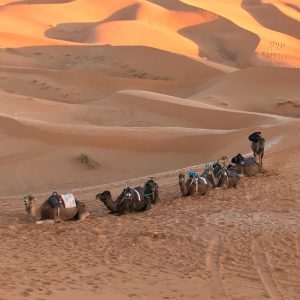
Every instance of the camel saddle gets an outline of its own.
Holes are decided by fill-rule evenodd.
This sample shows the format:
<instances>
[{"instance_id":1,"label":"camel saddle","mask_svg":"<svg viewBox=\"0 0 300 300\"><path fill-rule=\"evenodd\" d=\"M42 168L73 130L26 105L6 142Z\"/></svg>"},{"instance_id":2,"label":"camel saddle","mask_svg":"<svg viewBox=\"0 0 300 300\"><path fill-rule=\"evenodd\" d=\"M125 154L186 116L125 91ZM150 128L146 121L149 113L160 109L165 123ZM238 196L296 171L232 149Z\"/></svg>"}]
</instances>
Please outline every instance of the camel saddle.
<instances>
[{"instance_id":1,"label":"camel saddle","mask_svg":"<svg viewBox=\"0 0 300 300\"><path fill-rule=\"evenodd\" d=\"M73 194L69 193L65 194L66 195L61 195L55 192L48 198L49 203L54 209L55 207L63 205L66 208L72 208L77 206L76 204L76 200Z\"/></svg>"},{"instance_id":2,"label":"camel saddle","mask_svg":"<svg viewBox=\"0 0 300 300\"><path fill-rule=\"evenodd\" d=\"M264 138L261 136L259 132L255 132L251 134L248 137L248 138L251 142L258 143L256 142L264 143Z\"/></svg>"},{"instance_id":3,"label":"camel saddle","mask_svg":"<svg viewBox=\"0 0 300 300\"><path fill-rule=\"evenodd\" d=\"M54 208L61 205L62 204L62 200L60 195L58 193L54 192L48 199L49 204L53 207L51 208Z\"/></svg>"},{"instance_id":4,"label":"camel saddle","mask_svg":"<svg viewBox=\"0 0 300 300\"><path fill-rule=\"evenodd\" d=\"M76 200L74 195L70 193L66 193L68 194L60 195L64 204L65 208L73 208L77 206L76 204Z\"/></svg>"},{"instance_id":5,"label":"camel saddle","mask_svg":"<svg viewBox=\"0 0 300 300\"><path fill-rule=\"evenodd\" d=\"M122 198L122 202L126 197L130 199L134 206L136 203L137 202L142 202L140 201L144 200L144 194L141 190L141 187L136 187L134 188L128 188L123 191L125 191L125 195L123 199Z\"/></svg>"}]
</instances>

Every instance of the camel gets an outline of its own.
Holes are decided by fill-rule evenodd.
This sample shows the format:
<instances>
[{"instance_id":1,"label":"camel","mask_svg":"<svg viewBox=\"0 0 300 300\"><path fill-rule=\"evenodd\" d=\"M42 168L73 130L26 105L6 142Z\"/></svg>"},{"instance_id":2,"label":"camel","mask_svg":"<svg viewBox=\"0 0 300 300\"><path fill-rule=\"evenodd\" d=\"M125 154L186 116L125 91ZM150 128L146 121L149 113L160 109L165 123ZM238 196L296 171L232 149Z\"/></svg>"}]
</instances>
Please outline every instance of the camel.
<instances>
[{"instance_id":1,"label":"camel","mask_svg":"<svg viewBox=\"0 0 300 300\"><path fill-rule=\"evenodd\" d=\"M250 135L249 136L248 138L251 142L251 148L253 152L253 154L257 162L257 156L258 158L258 163L262 168L262 160L264 155L264 151L265 139L261 136L261 132L255 132Z\"/></svg>"},{"instance_id":2,"label":"camel","mask_svg":"<svg viewBox=\"0 0 300 300\"><path fill-rule=\"evenodd\" d=\"M199 176L190 176L190 177L186 182L185 180L185 176L182 172L179 175L179 186L183 197L191 196L196 195L205 195L207 192L209 188L209 182L208 178L206 174L203 174Z\"/></svg>"},{"instance_id":3,"label":"camel","mask_svg":"<svg viewBox=\"0 0 300 300\"><path fill-rule=\"evenodd\" d=\"M225 188L229 188L234 187L232 188L237 188L237 185L240 180L238 173L235 168L232 164L230 164L225 168L223 170L223 175L221 176L220 185L221 187Z\"/></svg>"},{"instance_id":4,"label":"camel","mask_svg":"<svg viewBox=\"0 0 300 300\"><path fill-rule=\"evenodd\" d=\"M209 180L213 187L218 188L216 187L228 188L232 187L236 188L240 178L239 177L236 171L233 167L234 166L230 165L226 168L224 168L217 162L213 163L210 163L206 164L206 165L204 173L207 175Z\"/></svg>"},{"instance_id":5,"label":"camel","mask_svg":"<svg viewBox=\"0 0 300 300\"><path fill-rule=\"evenodd\" d=\"M264 139L263 141L253 142L252 141L251 146L253 153L253 154L256 160L257 160L256 158L258 157L258 163L262 168L262 161L264 154L264 143L265 145Z\"/></svg>"},{"instance_id":6,"label":"camel","mask_svg":"<svg viewBox=\"0 0 300 300\"><path fill-rule=\"evenodd\" d=\"M224 156L220 157L217 161L217 163L223 167L224 168L226 168L230 163L230 162L227 156Z\"/></svg>"},{"instance_id":7,"label":"camel","mask_svg":"<svg viewBox=\"0 0 300 300\"><path fill-rule=\"evenodd\" d=\"M231 159L231 162L234 164L235 168L239 174L243 174L243 175L248 177L251 176L255 176L261 170L261 166L257 163L255 158L253 157L243 157L240 153Z\"/></svg>"},{"instance_id":8,"label":"camel","mask_svg":"<svg viewBox=\"0 0 300 300\"><path fill-rule=\"evenodd\" d=\"M122 214L145 211L151 209L152 203L154 204L159 200L158 193L158 185L152 178L145 183L144 187L139 186L134 188L126 187L115 201L112 198L111 191L105 191L96 195L96 199L101 200L104 204L112 213L121 215Z\"/></svg>"},{"instance_id":9,"label":"camel","mask_svg":"<svg viewBox=\"0 0 300 300\"><path fill-rule=\"evenodd\" d=\"M54 220L54 222L73 219L76 220L82 220L86 218L89 214L87 211L84 203L74 198L76 205L75 207L65 208L64 204L58 202L55 198L58 199L59 196L55 191L48 199L43 202L40 208L40 220ZM37 216L36 211L35 196L29 195L24 197L24 201L27 214L34 218ZM52 204L56 203L56 205Z\"/></svg>"},{"instance_id":10,"label":"camel","mask_svg":"<svg viewBox=\"0 0 300 300\"><path fill-rule=\"evenodd\" d=\"M31 219L35 219L37 215L36 204L35 200L37 199L32 195L31 194L25 197L24 198L24 202L25 208L27 215L27 220Z\"/></svg>"},{"instance_id":11,"label":"camel","mask_svg":"<svg viewBox=\"0 0 300 300\"><path fill-rule=\"evenodd\" d=\"M207 163L205 167L204 173L205 173L207 177L213 188L219 187L220 185L221 178L223 174L223 169L220 165L220 169L217 170L215 167L215 164L217 163Z\"/></svg>"},{"instance_id":12,"label":"camel","mask_svg":"<svg viewBox=\"0 0 300 300\"><path fill-rule=\"evenodd\" d=\"M155 182L153 177L152 177L147 181L146 182L144 186L145 190L145 195L146 197L150 197L151 201L152 204L156 204L159 200L159 194L158 189L159 187L157 183Z\"/></svg>"}]
</instances>

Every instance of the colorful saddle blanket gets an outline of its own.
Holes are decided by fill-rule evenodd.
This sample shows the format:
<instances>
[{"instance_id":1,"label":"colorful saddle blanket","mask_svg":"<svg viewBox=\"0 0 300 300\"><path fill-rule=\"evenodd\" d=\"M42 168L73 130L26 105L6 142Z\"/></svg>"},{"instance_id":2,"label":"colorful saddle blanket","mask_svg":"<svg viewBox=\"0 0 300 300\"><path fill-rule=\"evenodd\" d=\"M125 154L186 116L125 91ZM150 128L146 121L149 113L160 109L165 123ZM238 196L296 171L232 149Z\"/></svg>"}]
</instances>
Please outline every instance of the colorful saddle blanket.
<instances>
[{"instance_id":1,"label":"colorful saddle blanket","mask_svg":"<svg viewBox=\"0 0 300 300\"><path fill-rule=\"evenodd\" d=\"M60 195L64 204L65 208L72 208L76 207L76 201L74 195L70 193L66 193L68 194Z\"/></svg>"}]
</instances>

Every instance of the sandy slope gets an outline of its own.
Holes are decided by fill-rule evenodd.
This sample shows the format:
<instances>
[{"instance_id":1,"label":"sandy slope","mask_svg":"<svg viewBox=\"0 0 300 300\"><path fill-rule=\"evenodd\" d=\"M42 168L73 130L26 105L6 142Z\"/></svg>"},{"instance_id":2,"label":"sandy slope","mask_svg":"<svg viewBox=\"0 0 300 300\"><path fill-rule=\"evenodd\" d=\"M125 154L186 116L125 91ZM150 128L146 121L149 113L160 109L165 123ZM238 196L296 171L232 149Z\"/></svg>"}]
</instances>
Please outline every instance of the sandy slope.
<instances>
[{"instance_id":1,"label":"sandy slope","mask_svg":"<svg viewBox=\"0 0 300 300\"><path fill-rule=\"evenodd\" d=\"M0 136L2 143L0 150L0 201L2 208L0 219L0 248L0 300L39 299L193 299L296 299L300 298L299 281L300 234L298 222L300 211L299 196L300 110L300 51L299 33L300 7L297 0L242 1L150 0L73 0L28 0L24 1L6 0L0 3ZM216 190L201 198L180 198L177 180L179 168L203 170L200 164L217 159L221 156L250 152L248 134L257 130L262 131L266 140L265 173L253 178L243 178L237 190ZM40 204L49 194L54 186L61 192L72 191L87 204L92 216L83 222L38 226L26 223L22 199L24 194L35 193ZM109 214L102 204L94 199L95 193L111 188L114 198L126 184L142 184L150 174L156 174L161 193L161 201L152 211L118 218ZM81 164L77 158L84 152L94 161L94 168Z\"/></svg>"},{"instance_id":2,"label":"sandy slope","mask_svg":"<svg viewBox=\"0 0 300 300\"><path fill-rule=\"evenodd\" d=\"M143 45L190 56L197 57L200 49L200 56L207 57L206 52L218 52L230 54L227 64L236 65L232 60L232 55L243 55L248 64L270 64L293 67L299 66L299 42L297 38L297 16L295 12L292 17L284 12L294 10L297 6L290 2L290 6L284 5L285 9L282 13L276 5L283 7L282 3L252 5L253 15L243 8L242 0L226 1L212 1L200 3L196 1L150 1L142 0L136 1L128 0L121 2L116 0L101 4L101 9L92 9L95 7L99 8L99 2L94 0L87 3L82 0L68 2L56 3L50 1L42 4L38 1L29 5L25 2L5 3L0 12L1 39L3 45L12 47L21 46L59 44L97 44L128 45ZM245 45L244 51L232 49L232 39L237 45L239 41L238 36L231 35L228 40L209 44L209 38L203 46L204 48L201 53L202 44L194 41L193 35L197 35L198 27L202 24L209 23L214 20L223 20L224 27L219 28L221 35L228 35L232 30L232 21L236 31L249 31L249 40L242 43L251 43L254 34L260 40L254 56L252 46L250 50ZM189 35L179 34L181 30L195 25L196 32L189 30ZM12 21L16 26L8 26ZM212 54L208 59L214 59ZM271 17L264 18L266 14ZM258 22L262 19L265 23ZM225 20L231 21L226 24Z\"/></svg>"},{"instance_id":3,"label":"sandy slope","mask_svg":"<svg viewBox=\"0 0 300 300\"><path fill-rule=\"evenodd\" d=\"M1 243L0 250L5 254L5 263L0 266L1 295L6 299L42 298L47 299L65 299L65 297L95 299L164 299L200 299L296 299L299 295L299 233L298 218L300 213L298 200L299 188L298 158L300 149L299 138L291 140L288 135L283 147L278 144L268 154L265 167L268 172L255 178L243 178L239 189L226 191L216 190L201 198L179 198L176 171L160 175L157 179L161 187L162 200L154 209L146 213L125 216L117 218L108 214L104 207L93 199L96 193L107 188L112 189L115 196L125 183L113 184L75 191L78 197L86 200L92 214L90 218L80 223L66 223L39 226L34 225L15 224L17 216L19 224L25 222L20 198L1 200L6 210L0 231L6 238L7 243ZM22 247L8 248L15 239L22 240ZM131 185L143 183L143 179L130 181ZM40 195L38 199L43 200L46 195ZM53 282L53 277L63 284Z\"/></svg>"},{"instance_id":4,"label":"sandy slope","mask_svg":"<svg viewBox=\"0 0 300 300\"><path fill-rule=\"evenodd\" d=\"M289 17L280 11L275 5L268 3L263 3L260 1L243 0L242 4L242 8L246 10L250 14L261 24L266 27L274 31L281 32L285 34L290 35L298 39L300 38L300 22L297 20Z\"/></svg>"},{"instance_id":5,"label":"sandy slope","mask_svg":"<svg viewBox=\"0 0 300 300\"><path fill-rule=\"evenodd\" d=\"M202 102L219 105L224 107L260 112L297 117L300 115L300 98L299 100L300 87L298 83L300 82L300 70L294 69L263 67L255 67L241 70L222 77L206 88L201 90L201 92L191 97L191 99L196 99Z\"/></svg>"},{"instance_id":6,"label":"sandy slope","mask_svg":"<svg viewBox=\"0 0 300 300\"><path fill-rule=\"evenodd\" d=\"M254 18L245 10L241 6L242 2L241 0L219 1L207 1L199 2L195 0L183 0L182 2L196 6L214 12L219 15L230 20L239 26L247 30L256 34L260 38L260 42L256 50L256 54L258 59L272 65L295 67L295 66L299 67L299 55L298 57L300 43L298 39L274 30L265 27Z\"/></svg>"}]
</instances>

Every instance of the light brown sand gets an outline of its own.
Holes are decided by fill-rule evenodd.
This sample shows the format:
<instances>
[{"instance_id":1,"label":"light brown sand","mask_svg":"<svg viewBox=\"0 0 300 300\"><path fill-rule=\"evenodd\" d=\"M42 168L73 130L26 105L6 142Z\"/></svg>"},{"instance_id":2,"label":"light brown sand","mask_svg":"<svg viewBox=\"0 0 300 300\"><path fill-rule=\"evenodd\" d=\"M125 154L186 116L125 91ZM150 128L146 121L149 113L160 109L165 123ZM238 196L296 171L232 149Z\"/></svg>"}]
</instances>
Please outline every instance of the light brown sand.
<instances>
[{"instance_id":1,"label":"light brown sand","mask_svg":"<svg viewBox=\"0 0 300 300\"><path fill-rule=\"evenodd\" d=\"M0 300L39 299L219 299L300 299L299 157L300 151L300 47L299 34L300 6L297 0L247 1L145 0L75 1L41 0L13 1L2 0L0 4L0 179L0 202L2 206L0 217ZM215 160L223 155L233 156L238 153L250 153L248 134L259 129L266 139L265 173L253 178L242 178L240 187L233 190L216 190L201 198L181 198L177 180L179 170L189 171L191 165L200 172L202 163ZM71 191L86 204L91 214L85 221L41 225L27 224L22 199L25 194L35 193L39 204L46 199L54 186L61 192ZM150 174L156 174L161 194L161 202L148 212L119 217L110 215L101 203L95 200L95 194L109 188L115 198L126 183L133 185L142 184ZM84 152L98 163L94 169L82 164L76 158Z\"/></svg>"}]
</instances>

